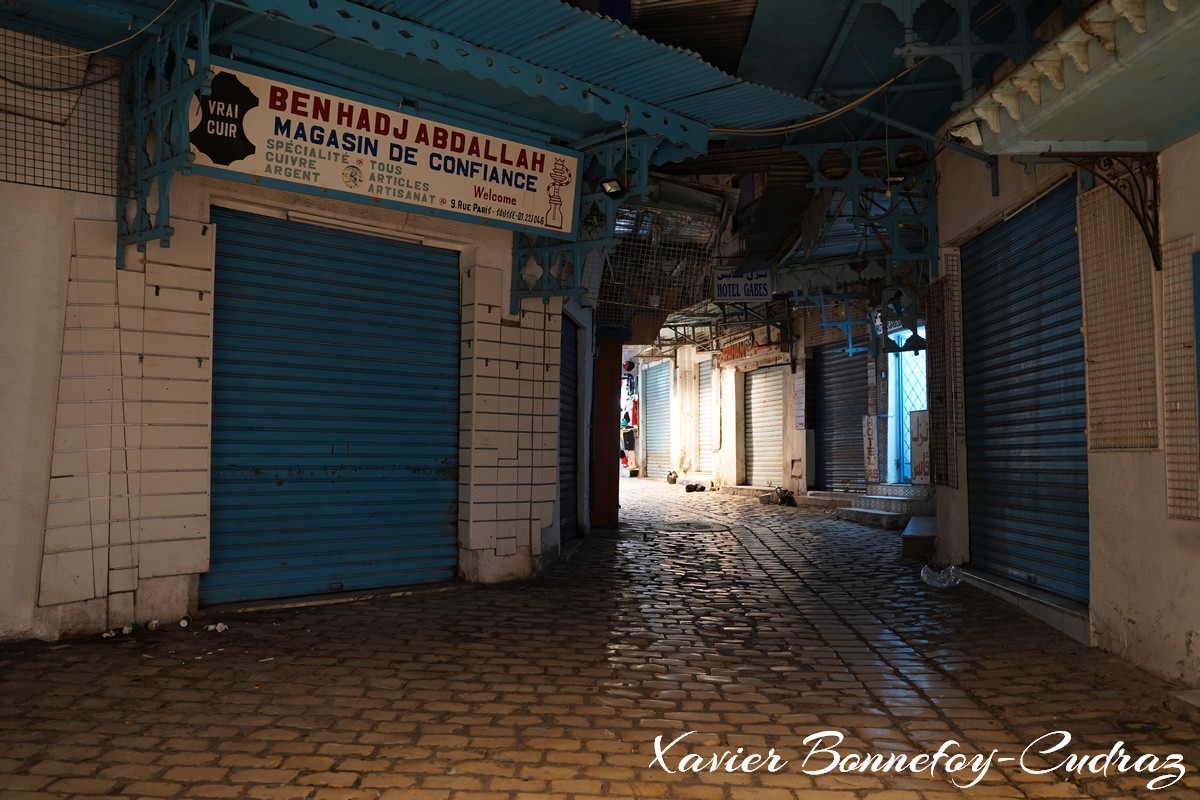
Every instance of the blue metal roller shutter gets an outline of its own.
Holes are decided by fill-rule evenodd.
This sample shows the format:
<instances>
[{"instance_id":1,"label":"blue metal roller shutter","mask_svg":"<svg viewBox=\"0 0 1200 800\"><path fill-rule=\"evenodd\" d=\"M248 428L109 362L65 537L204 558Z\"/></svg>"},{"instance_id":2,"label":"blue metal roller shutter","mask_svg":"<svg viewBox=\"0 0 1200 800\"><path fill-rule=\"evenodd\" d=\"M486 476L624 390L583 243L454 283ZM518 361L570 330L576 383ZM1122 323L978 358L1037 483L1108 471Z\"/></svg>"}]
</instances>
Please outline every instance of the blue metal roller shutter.
<instances>
[{"instance_id":1,"label":"blue metal roller shutter","mask_svg":"<svg viewBox=\"0 0 1200 800\"><path fill-rule=\"evenodd\" d=\"M783 387L784 367L775 366L745 373L744 395L746 484L753 486L780 486L783 480Z\"/></svg>"},{"instance_id":2,"label":"blue metal roller shutter","mask_svg":"<svg viewBox=\"0 0 1200 800\"><path fill-rule=\"evenodd\" d=\"M371 589L454 578L456 569L459 327L457 255L452 252L215 208L212 219L217 226L213 373L211 570L201 577L201 601L206 604Z\"/></svg>"},{"instance_id":3,"label":"blue metal roller shutter","mask_svg":"<svg viewBox=\"0 0 1200 800\"><path fill-rule=\"evenodd\" d=\"M816 463L815 488L833 491L866 491L862 417L868 413L868 368L865 354L859 353L851 357L844 352L845 345L839 345L815 350L815 381L817 385L815 396Z\"/></svg>"},{"instance_id":4,"label":"blue metal roller shutter","mask_svg":"<svg viewBox=\"0 0 1200 800\"><path fill-rule=\"evenodd\" d=\"M698 365L698 396L697 471L706 475L712 475L714 469L715 421L716 414L713 405L713 387L712 360L705 360Z\"/></svg>"},{"instance_id":5,"label":"blue metal roller shutter","mask_svg":"<svg viewBox=\"0 0 1200 800\"><path fill-rule=\"evenodd\" d=\"M559 477L561 539L565 541L578 537L578 439L579 435L578 420L579 393L578 388L578 335L580 327L564 315L562 321L560 372L559 441L558 467Z\"/></svg>"},{"instance_id":6,"label":"blue metal roller shutter","mask_svg":"<svg viewBox=\"0 0 1200 800\"><path fill-rule=\"evenodd\" d=\"M641 429L645 448L646 476L656 478L665 478L670 470L670 384L672 363L663 361L650 367L644 372L643 385L644 399L642 405Z\"/></svg>"},{"instance_id":7,"label":"blue metal roller shutter","mask_svg":"<svg viewBox=\"0 0 1200 800\"><path fill-rule=\"evenodd\" d=\"M1085 371L1074 185L1069 181L1017 216L986 231L961 248L963 270L964 368L971 565L1086 604L1089 579Z\"/></svg>"}]
</instances>

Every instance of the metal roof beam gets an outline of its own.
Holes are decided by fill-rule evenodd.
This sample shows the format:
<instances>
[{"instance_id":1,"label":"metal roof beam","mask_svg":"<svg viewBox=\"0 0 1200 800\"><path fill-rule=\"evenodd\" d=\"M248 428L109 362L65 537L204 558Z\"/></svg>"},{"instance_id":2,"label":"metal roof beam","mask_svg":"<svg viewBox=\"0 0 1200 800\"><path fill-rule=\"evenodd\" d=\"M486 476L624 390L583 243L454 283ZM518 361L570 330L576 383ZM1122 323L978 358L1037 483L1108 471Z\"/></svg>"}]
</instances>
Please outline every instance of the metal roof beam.
<instances>
[{"instance_id":1,"label":"metal roof beam","mask_svg":"<svg viewBox=\"0 0 1200 800\"><path fill-rule=\"evenodd\" d=\"M330 33L346 40L361 42L382 51L437 64L451 72L465 72L480 80L490 80L503 87L516 89L531 97L543 98L586 114L591 114L615 125L624 125L686 145L699 154L707 150L708 130L704 123L550 69L542 68L511 55L486 49L437 30L342 0L310 0L306 4L276 0L219 0L230 7L249 9L277 20L286 20L296 25Z\"/></svg>"},{"instance_id":2,"label":"metal roof beam","mask_svg":"<svg viewBox=\"0 0 1200 800\"><path fill-rule=\"evenodd\" d=\"M887 126L901 130L959 153L984 162L992 169L997 162L997 157L969 148L962 144L889 117L858 105L851 110L856 113L882 123Z\"/></svg>"},{"instance_id":3,"label":"metal roof beam","mask_svg":"<svg viewBox=\"0 0 1200 800\"><path fill-rule=\"evenodd\" d=\"M846 11L836 37L827 52L820 69L809 88L808 97L811 99L822 92L824 82L828 77L848 38L850 32L864 3L864 0L852 0L851 4Z\"/></svg>"}]
</instances>

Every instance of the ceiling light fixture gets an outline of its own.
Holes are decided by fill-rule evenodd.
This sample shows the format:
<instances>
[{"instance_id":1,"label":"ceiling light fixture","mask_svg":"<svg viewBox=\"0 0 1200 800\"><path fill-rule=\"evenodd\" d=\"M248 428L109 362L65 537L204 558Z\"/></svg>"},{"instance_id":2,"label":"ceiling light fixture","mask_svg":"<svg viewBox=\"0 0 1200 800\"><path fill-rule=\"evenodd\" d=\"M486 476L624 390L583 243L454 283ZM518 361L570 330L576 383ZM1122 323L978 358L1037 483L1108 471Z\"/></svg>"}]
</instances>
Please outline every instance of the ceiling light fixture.
<instances>
[{"instance_id":1,"label":"ceiling light fixture","mask_svg":"<svg viewBox=\"0 0 1200 800\"><path fill-rule=\"evenodd\" d=\"M611 197L617 198L625 194L625 187L622 181L618 178L614 176L605 179L601 181L601 187L604 192Z\"/></svg>"}]
</instances>

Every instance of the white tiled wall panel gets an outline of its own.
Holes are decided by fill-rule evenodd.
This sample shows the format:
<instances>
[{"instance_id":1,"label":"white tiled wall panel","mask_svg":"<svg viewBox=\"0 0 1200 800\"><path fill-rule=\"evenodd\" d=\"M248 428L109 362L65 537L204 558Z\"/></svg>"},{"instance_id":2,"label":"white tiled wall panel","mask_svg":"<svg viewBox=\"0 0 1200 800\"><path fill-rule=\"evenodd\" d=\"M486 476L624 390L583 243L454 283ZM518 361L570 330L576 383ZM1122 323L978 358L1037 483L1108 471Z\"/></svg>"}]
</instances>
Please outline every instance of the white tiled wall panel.
<instances>
[{"instance_id":1,"label":"white tiled wall panel","mask_svg":"<svg viewBox=\"0 0 1200 800\"><path fill-rule=\"evenodd\" d=\"M143 271L115 269L115 222L78 219L69 282L39 604L45 606L108 597L110 621L131 613L139 578L196 573L206 568L208 547L208 490L213 227L177 220L171 249L151 248Z\"/></svg>"},{"instance_id":2,"label":"white tiled wall panel","mask_svg":"<svg viewBox=\"0 0 1200 800\"><path fill-rule=\"evenodd\" d=\"M1078 197L1078 216L1087 361L1088 445L1091 450L1152 449L1159 446L1154 313L1151 279L1154 267L1147 241L1129 209L1113 190L1103 185Z\"/></svg>"}]
</instances>

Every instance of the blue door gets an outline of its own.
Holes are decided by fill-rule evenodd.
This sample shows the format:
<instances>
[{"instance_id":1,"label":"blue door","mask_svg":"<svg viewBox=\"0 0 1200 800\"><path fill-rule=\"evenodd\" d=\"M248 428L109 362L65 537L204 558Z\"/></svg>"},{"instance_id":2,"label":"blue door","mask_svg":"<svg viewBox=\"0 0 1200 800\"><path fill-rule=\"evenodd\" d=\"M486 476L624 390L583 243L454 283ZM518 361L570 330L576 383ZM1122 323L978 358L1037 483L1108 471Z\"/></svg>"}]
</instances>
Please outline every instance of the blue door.
<instances>
[{"instance_id":1,"label":"blue door","mask_svg":"<svg viewBox=\"0 0 1200 800\"><path fill-rule=\"evenodd\" d=\"M1068 182L1014 217L995 226L961 247L962 288L965 325L963 347L971 565L1085 604L1089 594L1088 477L1086 431L1085 368L1074 183Z\"/></svg>"},{"instance_id":2,"label":"blue door","mask_svg":"<svg viewBox=\"0 0 1200 800\"><path fill-rule=\"evenodd\" d=\"M214 322L210 572L200 578L200 600L205 604L367 590L454 578L457 564L459 301L456 253L223 209L212 209L217 230Z\"/></svg>"}]
</instances>

